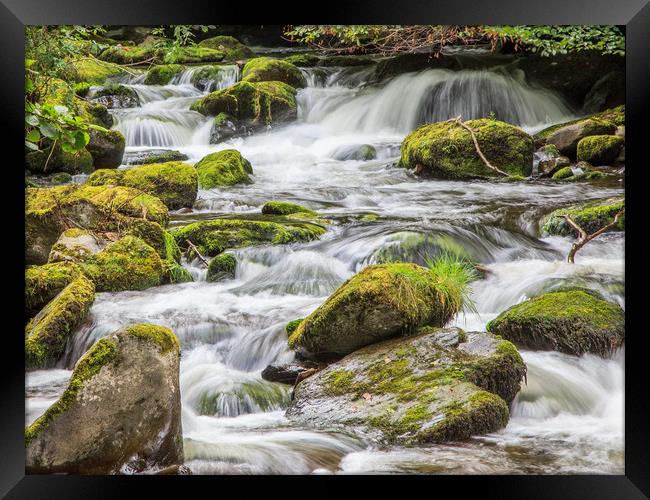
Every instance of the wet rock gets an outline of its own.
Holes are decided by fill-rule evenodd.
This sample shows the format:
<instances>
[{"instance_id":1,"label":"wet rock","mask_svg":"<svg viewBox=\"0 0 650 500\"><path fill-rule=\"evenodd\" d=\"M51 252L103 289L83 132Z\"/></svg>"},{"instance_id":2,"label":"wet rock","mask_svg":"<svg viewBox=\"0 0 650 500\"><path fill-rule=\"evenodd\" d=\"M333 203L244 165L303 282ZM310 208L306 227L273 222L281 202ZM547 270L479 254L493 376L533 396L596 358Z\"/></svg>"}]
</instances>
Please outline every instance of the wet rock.
<instances>
[{"instance_id":1,"label":"wet rock","mask_svg":"<svg viewBox=\"0 0 650 500\"><path fill-rule=\"evenodd\" d=\"M346 354L366 345L409 333L424 325L443 326L457 313L461 302L460 296L456 296L462 286L453 275L445 278L448 287L439 288L439 282L430 270L412 263L392 263L369 266L343 284L320 306L310 315L302 321L289 337L289 347L307 355L316 356L327 353ZM448 295L448 290L455 290Z\"/></svg>"},{"instance_id":2,"label":"wet rock","mask_svg":"<svg viewBox=\"0 0 650 500\"><path fill-rule=\"evenodd\" d=\"M72 175L85 173L86 174L93 171L93 159L90 153L85 149L72 153L65 152L58 144L44 146L41 150L28 152L25 156L25 168L29 171L36 174L47 174L51 173L64 172Z\"/></svg>"},{"instance_id":3,"label":"wet rock","mask_svg":"<svg viewBox=\"0 0 650 500\"><path fill-rule=\"evenodd\" d=\"M180 73L185 69L184 66L177 64L169 64L167 65L157 65L153 67L148 71L144 81L145 85L165 85L169 84L173 77Z\"/></svg>"},{"instance_id":4,"label":"wet rock","mask_svg":"<svg viewBox=\"0 0 650 500\"><path fill-rule=\"evenodd\" d=\"M60 262L65 261L78 262L83 261L89 257L101 251L106 245L108 241L90 231L74 228L63 232L51 249L48 262Z\"/></svg>"},{"instance_id":5,"label":"wet rock","mask_svg":"<svg viewBox=\"0 0 650 500\"><path fill-rule=\"evenodd\" d=\"M600 299L591 294L578 290L573 290L545 294L516 305L505 311L487 325L488 331L509 340L521 348L537 350L553 350L569 354L578 355L589 353L608 356L622 345L624 340L624 313L620 306Z\"/></svg>"},{"instance_id":6,"label":"wet rock","mask_svg":"<svg viewBox=\"0 0 650 500\"><path fill-rule=\"evenodd\" d=\"M616 135L596 135L583 138L578 142L577 149L577 160L584 161L594 165L610 165L616 161L625 142L624 138Z\"/></svg>"},{"instance_id":7,"label":"wet rock","mask_svg":"<svg viewBox=\"0 0 650 500\"><path fill-rule=\"evenodd\" d=\"M542 222L542 231L547 234L567 236L575 234L575 230L571 227L561 215L569 215L573 220L590 234L613 221L615 216L620 210L624 208L624 198L611 198L609 199L592 201L570 206L556 210L545 217ZM618 226L609 230L624 230L625 226L624 216L619 219Z\"/></svg>"},{"instance_id":8,"label":"wet rock","mask_svg":"<svg viewBox=\"0 0 650 500\"><path fill-rule=\"evenodd\" d=\"M139 98L137 94L132 88L117 84L111 84L101 88L90 95L92 101L103 105L110 109L118 109L131 108L140 106Z\"/></svg>"},{"instance_id":9,"label":"wet rock","mask_svg":"<svg viewBox=\"0 0 650 500\"><path fill-rule=\"evenodd\" d=\"M286 202L268 201L262 207L261 214L274 215L288 215L300 213L303 213L307 215L315 215L317 213L303 206Z\"/></svg>"},{"instance_id":10,"label":"wet rock","mask_svg":"<svg viewBox=\"0 0 650 500\"><path fill-rule=\"evenodd\" d=\"M245 65L242 71L242 81L253 82L282 82L296 88L300 88L305 86L306 82L305 78L297 67L285 60L275 59L268 57L260 57L249 60Z\"/></svg>"},{"instance_id":11,"label":"wet rock","mask_svg":"<svg viewBox=\"0 0 650 500\"><path fill-rule=\"evenodd\" d=\"M336 150L333 156L335 160L343 161L348 160L367 161L376 159L377 155L376 149L371 145L366 144L361 146L355 145L342 147Z\"/></svg>"},{"instance_id":12,"label":"wet rock","mask_svg":"<svg viewBox=\"0 0 650 500\"><path fill-rule=\"evenodd\" d=\"M250 162L240 154L238 150L228 149L209 154L195 164L195 168L198 175L198 184L201 189L211 189L220 186L228 186L238 184L248 184L252 182L250 175L254 173Z\"/></svg>"},{"instance_id":13,"label":"wet rock","mask_svg":"<svg viewBox=\"0 0 650 500\"><path fill-rule=\"evenodd\" d=\"M116 168L122 163L125 147L125 138L119 131L115 130L100 131L92 129L89 131L90 139L86 148L90 153L93 159L93 164L95 168Z\"/></svg>"},{"instance_id":14,"label":"wet rock","mask_svg":"<svg viewBox=\"0 0 650 500\"><path fill-rule=\"evenodd\" d=\"M162 326L140 324L128 326L96 342L76 364L69 385L58 401L26 429L26 466L28 473L112 474L147 470L152 471L161 470L183 462L183 448L179 383L179 367L180 349L178 340L172 331Z\"/></svg>"},{"instance_id":15,"label":"wet rock","mask_svg":"<svg viewBox=\"0 0 650 500\"><path fill-rule=\"evenodd\" d=\"M415 170L416 175L426 175L438 178L463 179L489 177L499 177L498 173L487 167L478 154L470 133L458 124L446 121L422 126L407 136L402 143L400 160L398 166ZM532 173L533 159L533 138L520 129L500 121L487 119L465 121L474 132L483 154L493 165L512 175L528 176Z\"/></svg>"},{"instance_id":16,"label":"wet rock","mask_svg":"<svg viewBox=\"0 0 650 500\"><path fill-rule=\"evenodd\" d=\"M626 103L625 102L625 75L623 71L613 71L606 74L599 80L592 87L585 97L582 112L587 114L594 113Z\"/></svg>"},{"instance_id":17,"label":"wet rock","mask_svg":"<svg viewBox=\"0 0 650 500\"><path fill-rule=\"evenodd\" d=\"M52 368L64 352L67 343L70 336L85 318L95 298L95 288L92 282L82 275L78 275L39 312L27 325L25 329L25 365L28 370L37 369Z\"/></svg>"},{"instance_id":18,"label":"wet rock","mask_svg":"<svg viewBox=\"0 0 650 500\"><path fill-rule=\"evenodd\" d=\"M234 255L227 253L223 253L210 260L208 267L206 279L209 282L215 282L227 279L234 279L237 265L237 261Z\"/></svg>"},{"instance_id":19,"label":"wet rock","mask_svg":"<svg viewBox=\"0 0 650 500\"><path fill-rule=\"evenodd\" d=\"M216 144L225 141L231 138L249 135L249 129L244 125L237 126L234 121L230 119L226 113L219 113L214 119L210 134L210 144Z\"/></svg>"},{"instance_id":20,"label":"wet rock","mask_svg":"<svg viewBox=\"0 0 650 500\"><path fill-rule=\"evenodd\" d=\"M131 165L141 165L155 163L163 163L175 161L184 161L188 160L188 156L175 150L159 149L154 149L146 151L127 153L124 159L126 164Z\"/></svg>"},{"instance_id":21,"label":"wet rock","mask_svg":"<svg viewBox=\"0 0 650 500\"><path fill-rule=\"evenodd\" d=\"M549 135L546 140L547 144L554 144L560 151L564 155L575 158L578 144L582 139L589 136L604 135L614 135L617 126L610 122L593 118L591 118L559 128Z\"/></svg>"},{"instance_id":22,"label":"wet rock","mask_svg":"<svg viewBox=\"0 0 650 500\"><path fill-rule=\"evenodd\" d=\"M506 425L509 417L508 404L517 393L526 370L522 359L512 344L492 335L483 333L466 333L457 328L441 329L425 328L412 336L390 340L365 347L350 354L297 384L292 402L285 415L293 422L319 428L359 428L389 443L410 444L459 440L498 430Z\"/></svg>"},{"instance_id":23,"label":"wet rock","mask_svg":"<svg viewBox=\"0 0 650 500\"><path fill-rule=\"evenodd\" d=\"M302 361L304 362L278 365L274 364L268 366L262 371L261 375L263 379L272 382L276 382L291 385L295 384L299 376L309 370L318 368L322 365L308 361Z\"/></svg>"}]
</instances>

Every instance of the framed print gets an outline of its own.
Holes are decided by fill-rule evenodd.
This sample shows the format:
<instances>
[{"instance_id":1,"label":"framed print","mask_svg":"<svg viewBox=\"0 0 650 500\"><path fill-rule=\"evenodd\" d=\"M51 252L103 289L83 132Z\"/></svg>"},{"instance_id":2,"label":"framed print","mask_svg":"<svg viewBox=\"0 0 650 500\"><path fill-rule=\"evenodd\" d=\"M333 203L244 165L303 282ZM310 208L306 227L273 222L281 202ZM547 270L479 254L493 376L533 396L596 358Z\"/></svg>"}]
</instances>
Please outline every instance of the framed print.
<instances>
[{"instance_id":1,"label":"framed print","mask_svg":"<svg viewBox=\"0 0 650 500\"><path fill-rule=\"evenodd\" d=\"M327 486L372 478L399 492L403 481L473 482L487 495L518 498L644 498L648 493L648 407L641 295L627 284L643 280L631 250L645 248L642 238L643 120L647 112L649 6L641 1L613 7L577 2L467 4L335 5L320 18L231 5L65 1L53 6L36 0L2 6L6 147L18 157L7 165L7 249L13 252L6 279L25 295L6 311L13 331L7 332L2 492L9 498L75 498L124 496L129 483L180 489L208 481L272 482L285 475Z\"/></svg>"}]
</instances>

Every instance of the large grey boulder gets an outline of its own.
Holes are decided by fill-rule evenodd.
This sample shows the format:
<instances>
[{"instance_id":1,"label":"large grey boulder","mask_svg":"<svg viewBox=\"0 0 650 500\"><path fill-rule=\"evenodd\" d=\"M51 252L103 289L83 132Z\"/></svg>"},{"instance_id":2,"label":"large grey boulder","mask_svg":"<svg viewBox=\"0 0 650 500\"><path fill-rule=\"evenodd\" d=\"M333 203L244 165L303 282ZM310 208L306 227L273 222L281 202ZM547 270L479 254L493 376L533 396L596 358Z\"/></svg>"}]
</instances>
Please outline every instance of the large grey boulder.
<instances>
[{"instance_id":1,"label":"large grey boulder","mask_svg":"<svg viewBox=\"0 0 650 500\"><path fill-rule=\"evenodd\" d=\"M576 157L577 146L581 139L589 136L602 135L613 135L616 131L617 127L611 122L594 118L590 118L578 122L561 127L548 136L546 143L555 145L562 154L574 158Z\"/></svg>"},{"instance_id":2,"label":"large grey boulder","mask_svg":"<svg viewBox=\"0 0 650 500\"><path fill-rule=\"evenodd\" d=\"M505 426L509 418L508 405L519 390L526 368L518 352L510 342L486 333L466 333L457 328L438 329L424 328L413 336L385 341L356 351L299 383L295 388L293 402L285 414L289 419L302 425L331 429L357 429L384 442L400 444L462 440L475 435L493 432Z\"/></svg>"},{"instance_id":3,"label":"large grey boulder","mask_svg":"<svg viewBox=\"0 0 650 500\"><path fill-rule=\"evenodd\" d=\"M179 381L180 345L174 333L167 328L154 325L138 324L124 327L117 332L99 340L77 363L67 388L59 400L26 429L26 471L32 473L111 474L119 473L150 472L183 463L183 451Z\"/></svg>"}]
</instances>

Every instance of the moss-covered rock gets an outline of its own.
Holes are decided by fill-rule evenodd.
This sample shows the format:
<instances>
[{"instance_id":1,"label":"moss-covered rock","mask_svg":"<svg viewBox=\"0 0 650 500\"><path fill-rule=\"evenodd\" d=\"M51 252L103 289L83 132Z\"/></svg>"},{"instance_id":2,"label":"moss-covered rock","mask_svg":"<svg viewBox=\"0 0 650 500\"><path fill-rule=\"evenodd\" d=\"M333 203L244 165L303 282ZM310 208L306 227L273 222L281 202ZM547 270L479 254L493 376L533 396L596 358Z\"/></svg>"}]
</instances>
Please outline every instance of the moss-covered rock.
<instances>
[{"instance_id":1,"label":"moss-covered rock","mask_svg":"<svg viewBox=\"0 0 650 500\"><path fill-rule=\"evenodd\" d=\"M157 150L150 150L129 154L126 163L130 165L142 165L154 163L165 163L175 161L185 161L189 159L187 155L175 150L170 150L161 149Z\"/></svg>"},{"instance_id":2,"label":"moss-covered rock","mask_svg":"<svg viewBox=\"0 0 650 500\"><path fill-rule=\"evenodd\" d=\"M26 452L26 468L29 473L116 474L122 471L149 472L183 462L181 415L179 383L179 365L180 351L178 339L170 329L156 325L139 324L128 326L97 341L77 363L67 387L62 396L25 430Z\"/></svg>"},{"instance_id":3,"label":"moss-covered rock","mask_svg":"<svg viewBox=\"0 0 650 500\"><path fill-rule=\"evenodd\" d=\"M147 225L152 221L166 226L169 218L168 210L159 199L128 187L114 187L71 184L49 188L26 188L25 228L26 264L42 264L47 262L51 248L63 231L72 227L81 227L94 232L111 232L124 231L136 225Z\"/></svg>"},{"instance_id":4,"label":"moss-covered rock","mask_svg":"<svg viewBox=\"0 0 650 500\"><path fill-rule=\"evenodd\" d=\"M91 97L92 101L97 102L105 106L109 109L117 108L117 109L138 107L140 103L139 97L133 88L118 84L109 84L92 93Z\"/></svg>"},{"instance_id":5,"label":"moss-covered rock","mask_svg":"<svg viewBox=\"0 0 650 500\"><path fill-rule=\"evenodd\" d=\"M624 138L619 136L605 135L600 136L591 136L583 138L578 142L577 149L577 159L580 161L585 161L593 165L609 165L616 160L625 142Z\"/></svg>"},{"instance_id":6,"label":"moss-covered rock","mask_svg":"<svg viewBox=\"0 0 650 500\"><path fill-rule=\"evenodd\" d=\"M32 266L27 268L25 272L25 309L28 316L32 317L63 290L68 285L75 279L81 275L82 271L75 263L69 262L58 262L54 263L50 263L40 266Z\"/></svg>"},{"instance_id":7,"label":"moss-covered rock","mask_svg":"<svg viewBox=\"0 0 650 500\"><path fill-rule=\"evenodd\" d=\"M124 170L112 169L98 169L88 176L85 183L90 186L121 186L122 180L124 174Z\"/></svg>"},{"instance_id":8,"label":"moss-covered rock","mask_svg":"<svg viewBox=\"0 0 650 500\"><path fill-rule=\"evenodd\" d=\"M63 172L71 174L86 174L93 171L93 158L90 152L84 149L74 153L70 153L63 150L58 143L37 151L31 151L25 155L25 168L31 172L40 174L47 173Z\"/></svg>"},{"instance_id":9,"label":"moss-covered rock","mask_svg":"<svg viewBox=\"0 0 650 500\"><path fill-rule=\"evenodd\" d=\"M299 325L289 338L289 346L312 355L318 355L326 353L347 354L366 345L413 332L423 325L443 326L457 314L462 304L461 290L462 284L455 281L455 275L445 276L433 274L431 270L411 263L392 263L369 266L344 283L320 306Z\"/></svg>"},{"instance_id":10,"label":"moss-covered rock","mask_svg":"<svg viewBox=\"0 0 650 500\"><path fill-rule=\"evenodd\" d=\"M545 139L547 144L554 144L559 150L563 154L572 158L576 158L577 144L585 137L601 135L613 135L616 131L616 125L611 122L593 117L557 128L549 133Z\"/></svg>"},{"instance_id":11,"label":"moss-covered rock","mask_svg":"<svg viewBox=\"0 0 650 500\"><path fill-rule=\"evenodd\" d=\"M296 119L297 106L295 97L297 92L293 87L281 82L266 82L253 83L246 81L242 81L228 88L213 92L195 102L190 108L207 116L216 116L222 113L236 121L240 124L255 129L275 123Z\"/></svg>"},{"instance_id":12,"label":"moss-covered rock","mask_svg":"<svg viewBox=\"0 0 650 500\"><path fill-rule=\"evenodd\" d=\"M333 155L334 159L342 161L347 160L369 161L377 158L377 150L371 145L366 144L358 146L356 145L343 147L336 150Z\"/></svg>"},{"instance_id":13,"label":"moss-covered rock","mask_svg":"<svg viewBox=\"0 0 650 500\"><path fill-rule=\"evenodd\" d=\"M457 328L443 329L424 328L416 335L373 344L356 351L299 383L294 390L294 397L286 415L289 419L302 425L330 428L358 428L375 435L385 442L405 445L468 439L472 436L495 431L506 426L509 417L508 404L518 391L526 369L521 357L511 343L486 333L466 333Z\"/></svg>"},{"instance_id":14,"label":"moss-covered rock","mask_svg":"<svg viewBox=\"0 0 650 500\"><path fill-rule=\"evenodd\" d=\"M292 64L298 67L312 67L318 65L320 58L313 54L296 54L285 58L284 61Z\"/></svg>"},{"instance_id":15,"label":"moss-covered rock","mask_svg":"<svg viewBox=\"0 0 650 500\"><path fill-rule=\"evenodd\" d=\"M125 138L122 133L116 130L99 131L92 128L89 133L90 139L86 147L93 159L93 164L95 168L116 168L121 164L125 148Z\"/></svg>"},{"instance_id":16,"label":"moss-covered rock","mask_svg":"<svg viewBox=\"0 0 650 500\"><path fill-rule=\"evenodd\" d=\"M317 213L303 206L286 202L270 201L264 204L261 210L262 214L275 215L289 215L299 213L303 213L310 216L316 215Z\"/></svg>"},{"instance_id":17,"label":"moss-covered rock","mask_svg":"<svg viewBox=\"0 0 650 500\"><path fill-rule=\"evenodd\" d=\"M99 85L103 84L110 78L116 78L128 74L125 69L117 64L111 63L97 59L89 55L81 59L72 61L72 65L76 72L76 81L83 82L93 85Z\"/></svg>"},{"instance_id":18,"label":"moss-covered rock","mask_svg":"<svg viewBox=\"0 0 650 500\"><path fill-rule=\"evenodd\" d=\"M63 232L51 249L48 262L61 262L65 261L74 262L80 262L97 253L103 249L106 245L107 241L95 234L89 231L76 228L72 228Z\"/></svg>"},{"instance_id":19,"label":"moss-covered rock","mask_svg":"<svg viewBox=\"0 0 650 500\"><path fill-rule=\"evenodd\" d=\"M237 263L235 256L229 253L222 253L211 259L208 266L207 275L207 282L215 282L227 279L233 279L235 275Z\"/></svg>"},{"instance_id":20,"label":"moss-covered rock","mask_svg":"<svg viewBox=\"0 0 650 500\"><path fill-rule=\"evenodd\" d=\"M198 175L198 184L201 189L210 189L221 186L228 186L238 184L247 184L252 182L249 176L253 171L250 162L237 151L232 149L229 149L209 154L195 164L195 168Z\"/></svg>"},{"instance_id":21,"label":"moss-covered rock","mask_svg":"<svg viewBox=\"0 0 650 500\"><path fill-rule=\"evenodd\" d=\"M72 182L72 177L69 173L63 172L59 172L50 176L51 183L56 185L59 184L64 184Z\"/></svg>"},{"instance_id":22,"label":"moss-covered rock","mask_svg":"<svg viewBox=\"0 0 650 500\"><path fill-rule=\"evenodd\" d=\"M103 292L114 292L128 290L143 290L164 283L165 270L161 258L153 248L142 240L133 236L126 236L109 245L101 251L87 258L81 265L84 272L95 284L98 291Z\"/></svg>"},{"instance_id":23,"label":"moss-covered rock","mask_svg":"<svg viewBox=\"0 0 650 500\"><path fill-rule=\"evenodd\" d=\"M425 125L415 130L405 138L402 144L399 166L415 170L416 172L442 178L456 179L490 177L499 176L496 172L486 166L478 155L470 133L457 123L447 121ZM489 119L480 119L465 122L474 132L482 152L493 165L512 175L529 176L532 170L534 147L532 137L520 129L506 123Z\"/></svg>"},{"instance_id":24,"label":"moss-covered rock","mask_svg":"<svg viewBox=\"0 0 650 500\"><path fill-rule=\"evenodd\" d=\"M554 180L563 180L573 176L573 168L569 166L566 166L556 171L551 177Z\"/></svg>"},{"instance_id":25,"label":"moss-covered rock","mask_svg":"<svg viewBox=\"0 0 650 500\"><path fill-rule=\"evenodd\" d=\"M304 319L305 318L300 318L292 320L285 325L285 331L287 334L287 336L290 336L300 324Z\"/></svg>"},{"instance_id":26,"label":"moss-covered rock","mask_svg":"<svg viewBox=\"0 0 650 500\"><path fill-rule=\"evenodd\" d=\"M197 170L191 165L181 162L168 162L157 164L149 164L131 168L124 171L121 181L122 185L137 189L157 197L170 209L174 210L184 207L192 207L196 199L198 188Z\"/></svg>"},{"instance_id":27,"label":"moss-covered rock","mask_svg":"<svg viewBox=\"0 0 650 500\"><path fill-rule=\"evenodd\" d=\"M590 353L607 356L622 345L624 340L624 313L620 306L597 298L590 294L577 290L545 294L516 305L505 311L487 325L488 331L509 340L519 347L536 350L554 350L569 354L580 355L584 353Z\"/></svg>"},{"instance_id":28,"label":"moss-covered rock","mask_svg":"<svg viewBox=\"0 0 650 500\"><path fill-rule=\"evenodd\" d=\"M569 215L573 220L590 234L610 223L613 222L615 215L624 208L624 198L611 198L609 199L592 201L559 209L554 211L544 218L542 225L542 231L547 234L567 236L571 235L575 232L561 215ZM611 230L624 230L625 226L625 221L624 216L619 218L619 224Z\"/></svg>"},{"instance_id":29,"label":"moss-covered rock","mask_svg":"<svg viewBox=\"0 0 650 500\"><path fill-rule=\"evenodd\" d=\"M288 244L298 242L306 242L319 238L326 230L320 225L302 222L282 222L236 219L219 219L196 222L180 228L175 228L170 231L181 248L186 249L188 239L196 246L201 254L209 256L214 256L229 248L236 248L264 244Z\"/></svg>"},{"instance_id":30,"label":"moss-covered rock","mask_svg":"<svg viewBox=\"0 0 650 500\"><path fill-rule=\"evenodd\" d=\"M181 64L206 63L221 62L224 58L224 52L207 47L187 45L180 48L176 54L168 54L163 58L163 62L167 64Z\"/></svg>"},{"instance_id":31,"label":"moss-covered rock","mask_svg":"<svg viewBox=\"0 0 650 500\"><path fill-rule=\"evenodd\" d=\"M254 54L251 49L232 36L219 35L201 41L198 45L200 46L217 50L223 53L225 60L231 61L251 58Z\"/></svg>"},{"instance_id":32,"label":"moss-covered rock","mask_svg":"<svg viewBox=\"0 0 650 500\"><path fill-rule=\"evenodd\" d=\"M183 66L178 64L169 64L167 65L158 65L154 66L148 71L144 81L145 85L166 85L171 81L173 77L185 70Z\"/></svg>"},{"instance_id":33,"label":"moss-covered rock","mask_svg":"<svg viewBox=\"0 0 650 500\"><path fill-rule=\"evenodd\" d=\"M306 80L298 68L286 60L276 59L268 57L259 57L248 61L242 71L242 80L249 82L283 82L295 88L300 88L306 86Z\"/></svg>"},{"instance_id":34,"label":"moss-covered rock","mask_svg":"<svg viewBox=\"0 0 650 500\"><path fill-rule=\"evenodd\" d=\"M53 367L63 353L69 337L85 318L95 298L95 288L92 282L82 275L75 275L71 282L48 303L27 325L25 331L25 361L27 369L40 369Z\"/></svg>"}]
</instances>

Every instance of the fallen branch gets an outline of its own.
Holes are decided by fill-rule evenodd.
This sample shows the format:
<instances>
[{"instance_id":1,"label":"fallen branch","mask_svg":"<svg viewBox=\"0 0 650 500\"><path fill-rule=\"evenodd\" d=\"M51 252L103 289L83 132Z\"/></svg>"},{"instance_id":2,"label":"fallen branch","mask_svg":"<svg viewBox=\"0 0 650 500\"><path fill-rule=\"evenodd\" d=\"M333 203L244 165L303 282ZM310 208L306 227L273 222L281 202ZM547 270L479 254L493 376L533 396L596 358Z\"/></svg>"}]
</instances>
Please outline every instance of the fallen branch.
<instances>
[{"instance_id":1,"label":"fallen branch","mask_svg":"<svg viewBox=\"0 0 650 500\"><path fill-rule=\"evenodd\" d=\"M616 214L613 221L595 232L591 234L589 234L568 215L560 215L560 217L564 218L570 226L574 228L578 233L578 240L573 243L570 251L567 257L567 262L574 263L575 255L584 245L593 239L614 227L619 223L620 216L624 214L624 209Z\"/></svg>"},{"instance_id":2,"label":"fallen branch","mask_svg":"<svg viewBox=\"0 0 650 500\"><path fill-rule=\"evenodd\" d=\"M186 239L186 241L190 248L206 266L210 266L208 260L204 258L198 250L196 246L188 239Z\"/></svg>"},{"instance_id":3,"label":"fallen branch","mask_svg":"<svg viewBox=\"0 0 650 500\"><path fill-rule=\"evenodd\" d=\"M472 128L468 126L462 121L461 116L456 117L448 121L456 123L468 131L471 135L477 153L486 166L492 170L504 176L511 176L506 172L501 170L497 167L491 164L485 156L480 148L475 134Z\"/></svg>"}]
</instances>

